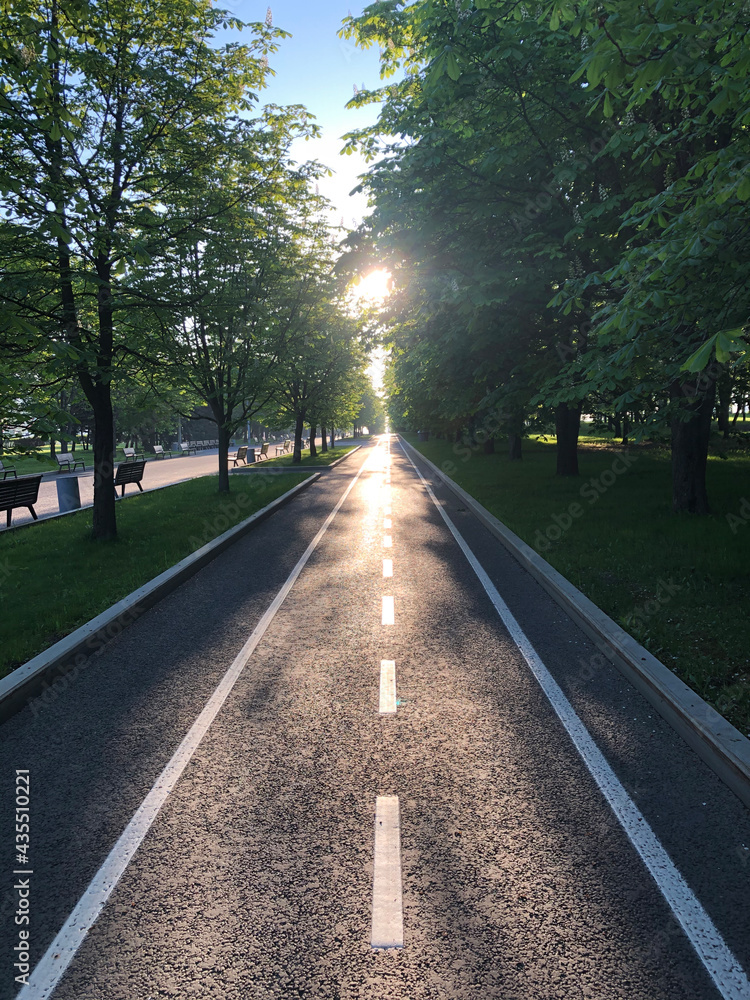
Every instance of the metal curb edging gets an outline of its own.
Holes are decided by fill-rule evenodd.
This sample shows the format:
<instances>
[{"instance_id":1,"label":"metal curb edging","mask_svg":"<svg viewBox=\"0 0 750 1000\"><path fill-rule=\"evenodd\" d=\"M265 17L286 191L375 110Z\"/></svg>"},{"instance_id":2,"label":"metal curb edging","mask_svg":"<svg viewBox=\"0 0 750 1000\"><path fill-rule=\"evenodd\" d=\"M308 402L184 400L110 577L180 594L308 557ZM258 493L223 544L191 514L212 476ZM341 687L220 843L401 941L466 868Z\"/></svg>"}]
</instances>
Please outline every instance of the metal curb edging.
<instances>
[{"instance_id":1,"label":"metal curb edging","mask_svg":"<svg viewBox=\"0 0 750 1000\"><path fill-rule=\"evenodd\" d=\"M145 611L192 576L256 525L292 500L321 477L318 472L169 568L0 680L0 723L22 710L31 699L54 684L61 677L68 683L69 674L76 675L92 655L104 647L107 642L135 620Z\"/></svg>"},{"instance_id":2,"label":"metal curb edging","mask_svg":"<svg viewBox=\"0 0 750 1000\"><path fill-rule=\"evenodd\" d=\"M671 671L575 587L534 550L413 446L399 436L399 441L429 467L430 471L463 501L475 515L566 612L700 757L743 802L750 807L750 741Z\"/></svg>"}]
</instances>

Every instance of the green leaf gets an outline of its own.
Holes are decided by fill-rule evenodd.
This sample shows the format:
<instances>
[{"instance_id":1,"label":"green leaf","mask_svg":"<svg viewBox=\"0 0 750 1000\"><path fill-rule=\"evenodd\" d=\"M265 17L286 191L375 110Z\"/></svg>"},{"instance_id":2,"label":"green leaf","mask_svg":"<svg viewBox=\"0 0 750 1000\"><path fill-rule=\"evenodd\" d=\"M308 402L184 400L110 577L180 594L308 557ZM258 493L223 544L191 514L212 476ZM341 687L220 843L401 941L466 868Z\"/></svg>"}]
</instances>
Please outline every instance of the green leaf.
<instances>
[{"instance_id":1,"label":"green leaf","mask_svg":"<svg viewBox=\"0 0 750 1000\"><path fill-rule=\"evenodd\" d=\"M452 52L449 52L446 57L446 68L448 75L452 80L457 81L460 75L460 71L458 63L455 56Z\"/></svg>"},{"instance_id":2,"label":"green leaf","mask_svg":"<svg viewBox=\"0 0 750 1000\"><path fill-rule=\"evenodd\" d=\"M712 337L707 341L687 359L681 367L679 371L687 371L693 373L703 370L710 361L711 355L718 336L718 334Z\"/></svg>"}]
</instances>

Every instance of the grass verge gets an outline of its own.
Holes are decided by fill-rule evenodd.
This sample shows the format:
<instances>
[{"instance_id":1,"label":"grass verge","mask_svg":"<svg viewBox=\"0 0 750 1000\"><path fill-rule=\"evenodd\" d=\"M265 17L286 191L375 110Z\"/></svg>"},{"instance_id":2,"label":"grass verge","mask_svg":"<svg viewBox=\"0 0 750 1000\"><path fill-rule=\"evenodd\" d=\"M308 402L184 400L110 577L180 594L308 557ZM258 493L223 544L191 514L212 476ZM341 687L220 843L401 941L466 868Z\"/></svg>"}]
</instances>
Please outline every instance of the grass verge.
<instances>
[{"instance_id":1,"label":"grass verge","mask_svg":"<svg viewBox=\"0 0 750 1000\"><path fill-rule=\"evenodd\" d=\"M330 449L325 453L321 453L319 448L316 458L310 458L309 449L303 449L301 453L301 464L307 466L327 466L351 452L355 445ZM246 468L250 469L270 467L292 466L292 455L288 454L277 458L266 459L259 463L254 463Z\"/></svg>"},{"instance_id":2,"label":"grass verge","mask_svg":"<svg viewBox=\"0 0 750 1000\"><path fill-rule=\"evenodd\" d=\"M142 495L138 494L118 503L118 538L112 543L93 542L90 537L91 509L56 520L45 521L0 537L0 676L3 676L228 529L306 479L305 474L242 481L228 496L218 494L216 476L203 477Z\"/></svg>"},{"instance_id":3,"label":"grass verge","mask_svg":"<svg viewBox=\"0 0 750 1000\"><path fill-rule=\"evenodd\" d=\"M556 478L554 439L524 441L524 460L512 463L504 454L488 455L442 441L417 442L415 434L404 437L495 515L740 730L750 737L750 653L747 642L747 609L750 597L750 454L738 450L723 460L716 456L709 459L708 486L713 512L711 516L677 515L671 511L671 471L668 451L647 446L628 449L628 464L622 461L623 451L593 440L581 446L579 478Z\"/></svg>"}]
</instances>

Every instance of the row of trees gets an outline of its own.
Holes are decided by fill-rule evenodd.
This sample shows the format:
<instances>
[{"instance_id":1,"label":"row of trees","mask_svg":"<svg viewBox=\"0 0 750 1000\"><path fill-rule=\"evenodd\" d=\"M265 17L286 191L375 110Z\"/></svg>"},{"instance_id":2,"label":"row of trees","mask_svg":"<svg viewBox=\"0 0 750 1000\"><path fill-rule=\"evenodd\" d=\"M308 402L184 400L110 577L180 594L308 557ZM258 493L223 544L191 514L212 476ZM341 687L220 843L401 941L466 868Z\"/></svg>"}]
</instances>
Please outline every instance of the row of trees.
<instances>
[{"instance_id":1,"label":"row of trees","mask_svg":"<svg viewBox=\"0 0 750 1000\"><path fill-rule=\"evenodd\" d=\"M391 418L393 423L457 433L482 427L509 434L512 455L520 458L520 435L533 419L555 419L559 475L577 474L578 430L582 411L637 425L640 433L669 432L673 459L673 505L676 510L708 511L705 476L711 419L717 401L726 428L731 401L744 403L750 394L746 361L750 297L750 93L746 85L750 55L745 4L718 0L662 0L650 6L631 0L523 4L482 0L383 0L346 22L343 32L363 46L379 45L384 87L359 93L351 103L382 102L378 124L348 137L373 163L363 181L375 213L349 241L352 267L372 258L390 267L397 289L389 305Z\"/></svg>"},{"instance_id":2,"label":"row of trees","mask_svg":"<svg viewBox=\"0 0 750 1000\"><path fill-rule=\"evenodd\" d=\"M17 422L49 434L69 420L63 398L74 378L94 415L94 538L115 536L113 387L125 395L149 392L160 408L175 406L187 417L197 402L206 405L218 429L220 490L229 490L227 451L232 433L253 415L271 413L283 424L292 414L299 432L304 419L340 425L362 392L366 337L346 308L341 279L334 273L334 244L321 216L325 203L313 190L322 169L317 163L294 164L289 153L293 140L318 134L303 106L258 108L257 96L268 72L268 58L285 34L270 22L243 24L207 0L171 0L170 4L117 0L22 0L5 9L0 57L0 389L6 426ZM217 44L218 31L241 28L250 41ZM20 391L19 369L27 376Z\"/></svg>"}]
</instances>

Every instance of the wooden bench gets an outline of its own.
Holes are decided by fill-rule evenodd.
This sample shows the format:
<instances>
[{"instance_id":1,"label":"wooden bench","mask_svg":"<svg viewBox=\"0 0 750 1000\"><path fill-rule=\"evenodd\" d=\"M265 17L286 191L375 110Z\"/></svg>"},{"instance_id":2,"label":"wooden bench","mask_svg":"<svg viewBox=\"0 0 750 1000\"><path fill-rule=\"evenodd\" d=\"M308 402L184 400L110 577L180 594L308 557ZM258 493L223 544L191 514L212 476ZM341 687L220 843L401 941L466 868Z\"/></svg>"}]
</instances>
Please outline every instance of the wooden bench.
<instances>
[{"instance_id":1,"label":"wooden bench","mask_svg":"<svg viewBox=\"0 0 750 1000\"><path fill-rule=\"evenodd\" d=\"M182 443L180 445L181 453L189 455L191 452L196 455L197 451L195 444L190 444Z\"/></svg>"},{"instance_id":2,"label":"wooden bench","mask_svg":"<svg viewBox=\"0 0 750 1000\"><path fill-rule=\"evenodd\" d=\"M11 474L15 477L17 477L17 473L15 467L5 467L2 461L0 459L0 470L3 474L3 480L7 478Z\"/></svg>"},{"instance_id":3,"label":"wooden bench","mask_svg":"<svg viewBox=\"0 0 750 1000\"><path fill-rule=\"evenodd\" d=\"M12 510L24 506L29 510L34 520L38 519L33 506L37 502L40 483L42 479L42 474L0 481L0 512L4 510L7 514L7 527L11 526Z\"/></svg>"},{"instance_id":4,"label":"wooden bench","mask_svg":"<svg viewBox=\"0 0 750 1000\"><path fill-rule=\"evenodd\" d=\"M75 459L74 455L70 453L57 454L58 472L63 470L63 466L67 466L66 471L74 471L79 466L83 469L85 469L85 464L83 460L79 459Z\"/></svg>"},{"instance_id":5,"label":"wooden bench","mask_svg":"<svg viewBox=\"0 0 750 1000\"><path fill-rule=\"evenodd\" d=\"M172 451L166 452L164 451L163 446L159 445L154 445L154 456L162 458L172 458Z\"/></svg>"},{"instance_id":6,"label":"wooden bench","mask_svg":"<svg viewBox=\"0 0 750 1000\"><path fill-rule=\"evenodd\" d=\"M229 455L228 458L232 460L234 468L236 467L240 461L247 465L247 460L248 446L243 446L238 448L236 455Z\"/></svg>"},{"instance_id":7,"label":"wooden bench","mask_svg":"<svg viewBox=\"0 0 750 1000\"><path fill-rule=\"evenodd\" d=\"M139 491L143 492L141 481L143 477L146 461L144 460L122 463L117 469L114 483L115 489L115 493L118 486L122 488L121 496L125 495L125 485L133 483L138 486Z\"/></svg>"},{"instance_id":8,"label":"wooden bench","mask_svg":"<svg viewBox=\"0 0 750 1000\"><path fill-rule=\"evenodd\" d=\"M259 452L256 452L256 461L266 458L269 458L269 453L270 443L267 442L263 443Z\"/></svg>"},{"instance_id":9,"label":"wooden bench","mask_svg":"<svg viewBox=\"0 0 750 1000\"><path fill-rule=\"evenodd\" d=\"M144 458L143 453L136 452L136 449L132 448L124 447L123 450L126 459L132 461L140 460Z\"/></svg>"}]
</instances>

